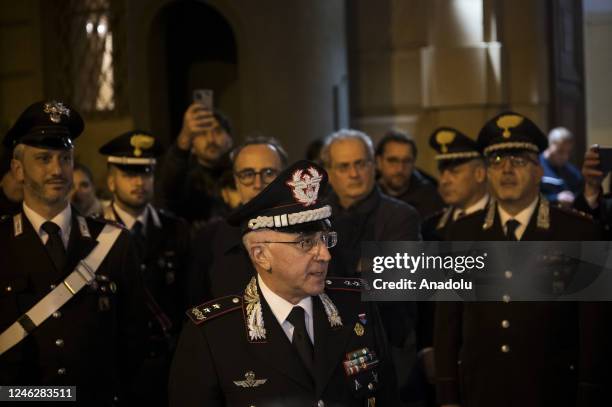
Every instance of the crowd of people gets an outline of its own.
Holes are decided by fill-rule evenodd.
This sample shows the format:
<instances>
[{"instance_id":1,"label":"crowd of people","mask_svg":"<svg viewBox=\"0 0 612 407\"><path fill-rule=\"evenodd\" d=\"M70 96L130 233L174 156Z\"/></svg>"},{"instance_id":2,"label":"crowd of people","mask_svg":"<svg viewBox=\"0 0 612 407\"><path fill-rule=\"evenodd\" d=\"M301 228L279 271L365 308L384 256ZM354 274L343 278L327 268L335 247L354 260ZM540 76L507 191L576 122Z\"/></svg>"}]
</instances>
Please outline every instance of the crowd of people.
<instances>
[{"instance_id":1,"label":"crowd of people","mask_svg":"<svg viewBox=\"0 0 612 407\"><path fill-rule=\"evenodd\" d=\"M602 303L520 303L507 296L494 303L361 302L361 242L439 240L459 241L608 240L612 221L612 199L603 193L598 147L587 150L581 172L570 163L574 140L568 129L554 128L547 137L527 116L505 111L488 120L477 135L467 135L452 127L437 127L428 138L439 170L436 178L417 167L417 142L407 133L390 129L375 146L370 136L355 129L342 129L312 143L306 160L291 162L278 140L257 134L237 143L229 119L194 102L185 112L182 131L165 152L158 136L139 129L115 136L98 150L107 163L106 198L97 193L88 163L74 163L74 141L86 127L78 111L56 100L29 105L4 136L0 196L0 385L77 386L77 404L89 406L134 405L161 406L509 406L597 406L606 383L608 312Z\"/></svg>"}]
</instances>

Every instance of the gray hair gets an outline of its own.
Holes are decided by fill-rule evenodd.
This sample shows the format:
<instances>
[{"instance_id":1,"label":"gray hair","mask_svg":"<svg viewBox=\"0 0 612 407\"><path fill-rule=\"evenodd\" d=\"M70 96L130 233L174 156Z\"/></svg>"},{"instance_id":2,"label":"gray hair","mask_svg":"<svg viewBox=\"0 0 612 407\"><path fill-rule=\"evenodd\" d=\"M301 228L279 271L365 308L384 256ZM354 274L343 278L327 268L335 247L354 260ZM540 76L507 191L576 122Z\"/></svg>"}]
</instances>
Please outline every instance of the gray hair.
<instances>
[{"instance_id":1,"label":"gray hair","mask_svg":"<svg viewBox=\"0 0 612 407\"><path fill-rule=\"evenodd\" d=\"M556 143L571 140L573 140L574 137L570 130L564 127L556 127L551 130L548 134L548 139L549 143Z\"/></svg>"},{"instance_id":2,"label":"gray hair","mask_svg":"<svg viewBox=\"0 0 612 407\"><path fill-rule=\"evenodd\" d=\"M331 159L330 152L331 146L334 142L344 140L351 140L351 139L360 141L364 145L369 159L374 160L374 147L371 138L366 133L352 129L342 129L333 133L326 137L323 143L320 156L323 163L326 168L331 167Z\"/></svg>"}]
</instances>

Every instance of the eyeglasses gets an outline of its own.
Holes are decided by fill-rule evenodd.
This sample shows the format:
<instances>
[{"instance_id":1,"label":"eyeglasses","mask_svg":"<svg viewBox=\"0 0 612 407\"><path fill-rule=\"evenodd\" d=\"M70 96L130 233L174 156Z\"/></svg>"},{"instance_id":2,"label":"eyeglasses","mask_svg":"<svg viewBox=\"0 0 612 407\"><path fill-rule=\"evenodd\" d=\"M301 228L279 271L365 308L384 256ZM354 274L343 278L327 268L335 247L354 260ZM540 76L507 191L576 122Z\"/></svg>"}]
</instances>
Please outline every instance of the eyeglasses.
<instances>
[{"instance_id":1,"label":"eyeglasses","mask_svg":"<svg viewBox=\"0 0 612 407\"><path fill-rule=\"evenodd\" d=\"M510 163L513 168L521 168L527 166L529 163L536 164L535 161L525 156L505 155L501 155L497 154L487 158L487 165L492 168L500 168L505 160L509 160Z\"/></svg>"},{"instance_id":2,"label":"eyeglasses","mask_svg":"<svg viewBox=\"0 0 612 407\"><path fill-rule=\"evenodd\" d=\"M372 161L368 159L361 159L363 160L358 160L352 163L344 163L336 164L333 168L340 173L345 174L349 172L351 168L355 168L355 170L359 171L363 171L364 169L369 168L372 163Z\"/></svg>"},{"instance_id":3,"label":"eyeglasses","mask_svg":"<svg viewBox=\"0 0 612 407\"><path fill-rule=\"evenodd\" d=\"M279 172L277 169L271 168L264 168L259 171L255 171L249 168L234 173L238 179L240 183L246 186L250 186L255 182L255 178L259 175L262 183L267 184L271 183L277 176Z\"/></svg>"},{"instance_id":4,"label":"eyeglasses","mask_svg":"<svg viewBox=\"0 0 612 407\"><path fill-rule=\"evenodd\" d=\"M306 253L311 251L314 247L318 247L320 243L324 244L328 248L333 248L337 243L337 232L332 231L328 232L318 233L315 235L305 237L297 241L263 241L259 243L274 243L291 244L295 244L301 250Z\"/></svg>"}]
</instances>

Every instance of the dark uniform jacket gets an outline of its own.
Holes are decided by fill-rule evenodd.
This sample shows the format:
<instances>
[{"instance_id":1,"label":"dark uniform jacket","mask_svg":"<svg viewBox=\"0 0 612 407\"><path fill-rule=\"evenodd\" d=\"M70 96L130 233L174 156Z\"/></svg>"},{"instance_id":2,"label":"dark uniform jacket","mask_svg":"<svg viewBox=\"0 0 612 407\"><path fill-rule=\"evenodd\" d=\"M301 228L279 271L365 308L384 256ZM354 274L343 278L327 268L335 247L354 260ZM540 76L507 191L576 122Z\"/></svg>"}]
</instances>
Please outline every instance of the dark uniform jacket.
<instances>
[{"instance_id":1,"label":"dark uniform jacket","mask_svg":"<svg viewBox=\"0 0 612 407\"><path fill-rule=\"evenodd\" d=\"M211 221L199 231L193 240L191 252L192 259L189 264L188 279L188 307L194 307L212 299L233 294L241 291L255 274L254 268L242 243L242 234L240 228L229 225L225 219L217 219Z\"/></svg>"},{"instance_id":2,"label":"dark uniform jacket","mask_svg":"<svg viewBox=\"0 0 612 407\"><path fill-rule=\"evenodd\" d=\"M224 216L229 210L220 196L219 179L224 172L230 169L229 161L226 156L216 168L210 168L200 165L192 154L188 151L182 151L174 143L168 150L165 156L161 167L159 188L160 187L161 206L168 209L173 213L187 220L194 230L200 228L210 219L215 216Z\"/></svg>"},{"instance_id":3,"label":"dark uniform jacket","mask_svg":"<svg viewBox=\"0 0 612 407\"><path fill-rule=\"evenodd\" d=\"M359 293L360 279L330 279L325 293L326 303L322 296L313 297L314 329L314 373L310 373L304 366L265 300L258 292L256 278L252 278L243 295L223 297L190 310L191 322L186 325L182 334L173 364L169 388L171 406L256 406L260 407L333 406L397 406L393 369L387 354L384 336L375 308L369 303L361 303ZM356 359L353 353L360 354L367 366L360 366L348 375L345 371L343 361ZM257 317L257 310L261 306L262 323Z\"/></svg>"},{"instance_id":4,"label":"dark uniform jacket","mask_svg":"<svg viewBox=\"0 0 612 407\"><path fill-rule=\"evenodd\" d=\"M569 302L512 302L491 302L437 303L434 342L435 349L438 398L440 404L459 404L463 407L534 407L591 405L588 400L592 397L596 382L594 375L595 343L599 339L595 334L599 313L596 304ZM521 239L538 241L557 240L598 240L598 231L590 220L575 213L553 207L542 197ZM456 221L448 232L448 240L483 241L506 240L499 217L496 204L493 200L486 209Z\"/></svg>"},{"instance_id":5,"label":"dark uniform jacket","mask_svg":"<svg viewBox=\"0 0 612 407\"><path fill-rule=\"evenodd\" d=\"M167 396L166 392L169 368L184 318L184 312L187 307L185 301L186 269L189 247L189 228L185 221L149 204L149 209L143 251L139 256L139 271L145 287L147 314L148 339L145 346L145 361L135 379L134 386L140 400L157 405L166 405ZM105 218L124 224L118 213L110 205L105 208Z\"/></svg>"},{"instance_id":6,"label":"dark uniform jacket","mask_svg":"<svg viewBox=\"0 0 612 407\"><path fill-rule=\"evenodd\" d=\"M576 198L573 205L574 208L593 217L594 221L600 224L603 230L603 236L604 240L612 240L612 196L609 194L606 195L600 194L597 201L597 205L595 208L591 208L583 194L579 194Z\"/></svg>"},{"instance_id":7,"label":"dark uniform jacket","mask_svg":"<svg viewBox=\"0 0 612 407\"><path fill-rule=\"evenodd\" d=\"M127 397L131 379L142 360L142 346L145 337L144 296L130 237L127 232L123 231L98 269L95 283L83 288L61 308L18 344L0 356L0 382L4 385L76 385L78 406L110 406ZM77 223L77 213L73 208L71 232L68 245L66 267L62 270L56 269L36 231L23 213L4 219L0 224L0 331L4 331L71 273L79 261L87 256L97 244L96 238L107 222L86 218L86 230ZM17 215L21 218L21 233L15 225Z\"/></svg>"},{"instance_id":8,"label":"dark uniform jacket","mask_svg":"<svg viewBox=\"0 0 612 407\"><path fill-rule=\"evenodd\" d=\"M15 202L9 199L4 192L0 186L0 217L7 215L12 215L20 211L22 206L21 202Z\"/></svg>"},{"instance_id":9,"label":"dark uniform jacket","mask_svg":"<svg viewBox=\"0 0 612 407\"><path fill-rule=\"evenodd\" d=\"M414 170L410 178L409 188L400 195L393 197L414 207L422 219L424 219L440 210L444 207L444 203L437 190L437 185L425 175L418 170ZM381 184L382 190L386 193L384 186Z\"/></svg>"}]
</instances>

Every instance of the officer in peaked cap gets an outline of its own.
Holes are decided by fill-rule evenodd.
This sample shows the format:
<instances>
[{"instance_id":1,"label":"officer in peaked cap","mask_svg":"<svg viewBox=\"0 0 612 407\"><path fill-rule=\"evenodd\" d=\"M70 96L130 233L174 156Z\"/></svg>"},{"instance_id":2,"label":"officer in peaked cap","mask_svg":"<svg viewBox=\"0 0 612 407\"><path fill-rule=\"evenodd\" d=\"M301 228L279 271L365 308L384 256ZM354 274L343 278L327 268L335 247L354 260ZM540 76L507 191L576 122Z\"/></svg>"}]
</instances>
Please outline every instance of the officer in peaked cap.
<instances>
[{"instance_id":1,"label":"officer in peaked cap","mask_svg":"<svg viewBox=\"0 0 612 407\"><path fill-rule=\"evenodd\" d=\"M123 225L131 232L140 261L140 270L147 296L146 303L148 310L148 340L145 346L146 354L145 363L134 381L135 391L141 401L148 405L167 405L167 392L168 374L173 353L184 316L186 262L188 257L189 235L187 223L171 214L152 205L155 166L157 158L162 154L162 149L157 139L148 132L133 130L118 136L101 147L98 151L107 157L108 168L107 185L113 196L112 202L103 209L105 218Z\"/></svg>"},{"instance_id":2,"label":"officer in peaked cap","mask_svg":"<svg viewBox=\"0 0 612 407\"><path fill-rule=\"evenodd\" d=\"M332 209L322 202L319 195L327 187L327 175L324 169L309 161L299 161L285 170L259 194L229 217L230 223L242 226L244 243L257 274L241 293L217 299L188 310L189 321L182 332L173 363L170 380L170 406L223 406L246 405L270 406L352 406L397 405L395 378L376 309L371 303L360 303L361 280L357 279L331 279L326 276L330 255L328 249L336 243L336 236L328 224Z\"/></svg>"},{"instance_id":3,"label":"officer in peaked cap","mask_svg":"<svg viewBox=\"0 0 612 407\"><path fill-rule=\"evenodd\" d=\"M96 406L109 406L128 398L128 383L142 359L140 349L144 340L144 296L128 232L103 221L83 218L69 203L73 164L73 141L83 132L83 122L78 113L67 105L56 101L36 103L27 108L7 134L3 144L13 150L12 171L24 185L24 201L20 212L0 221L0 283L2 302L0 309L0 382L4 385L77 385L77 405Z\"/></svg>"},{"instance_id":4,"label":"officer in peaked cap","mask_svg":"<svg viewBox=\"0 0 612 407\"><path fill-rule=\"evenodd\" d=\"M435 159L437 163L439 174L438 191L444 202L446 207L423 221L421 228L424 240L444 240L445 235L449 228L457 219L481 210L485 207L489 198L486 183L486 168L477 142L456 129L449 127L440 127L433 131L429 139L430 146L436 152ZM435 307L435 303L429 301L417 302L417 315L416 334L417 354L422 363L417 364L417 368L422 368L424 375L415 375L415 377L426 377L431 381L435 374L433 370L433 338ZM435 390L432 384L422 386L428 406L435 406Z\"/></svg>"},{"instance_id":5,"label":"officer in peaked cap","mask_svg":"<svg viewBox=\"0 0 612 407\"><path fill-rule=\"evenodd\" d=\"M437 303L434 341L436 364L438 402L443 405L527 407L593 405L586 403L577 405L577 400L592 400L597 386L594 364L599 357L594 334L598 325L599 306L595 304L564 302L515 302L510 294L502 294L497 302ZM599 235L592 221L577 213L552 206L539 192L542 171L537 154L546 148L546 138L540 129L527 117L515 112L504 112L489 120L479 133L478 143L486 159L488 185L492 197L486 208L458 220L451 225L447 235L449 240L485 241L506 240L535 241L558 240L598 240ZM510 281L516 272L511 264L505 264L500 274Z\"/></svg>"},{"instance_id":6,"label":"officer in peaked cap","mask_svg":"<svg viewBox=\"0 0 612 407\"><path fill-rule=\"evenodd\" d=\"M436 151L435 159L439 170L439 184L438 189L441 196L447 206L441 211L430 217L423 222L422 229L424 240L438 240L442 239L449 225L459 218L483 209L488 201L488 194L486 188L486 171L481 153L478 144L473 140L458 130L450 127L440 127L431 134L429 141L430 147Z\"/></svg>"}]
</instances>

